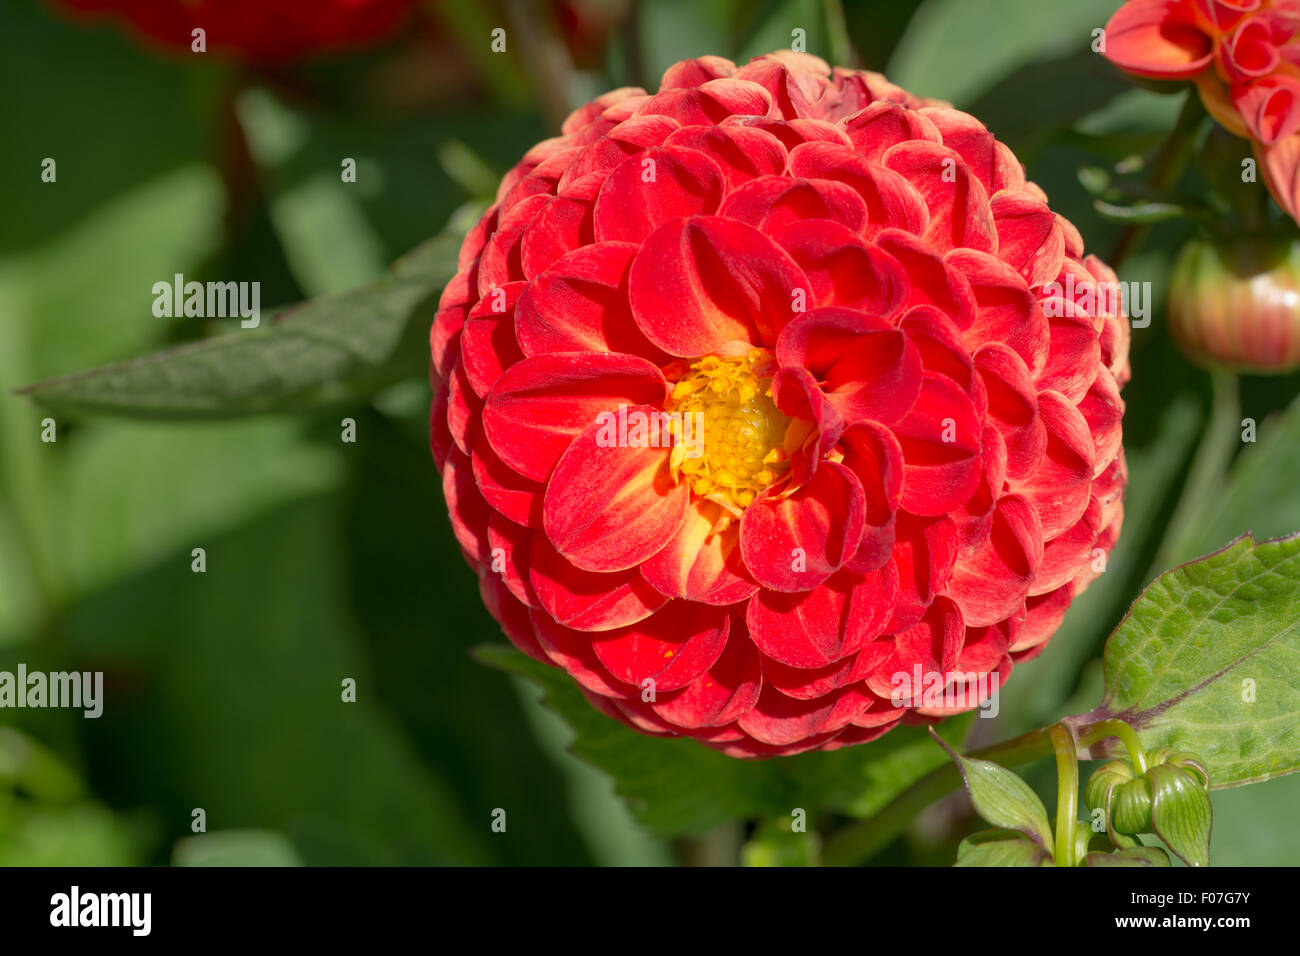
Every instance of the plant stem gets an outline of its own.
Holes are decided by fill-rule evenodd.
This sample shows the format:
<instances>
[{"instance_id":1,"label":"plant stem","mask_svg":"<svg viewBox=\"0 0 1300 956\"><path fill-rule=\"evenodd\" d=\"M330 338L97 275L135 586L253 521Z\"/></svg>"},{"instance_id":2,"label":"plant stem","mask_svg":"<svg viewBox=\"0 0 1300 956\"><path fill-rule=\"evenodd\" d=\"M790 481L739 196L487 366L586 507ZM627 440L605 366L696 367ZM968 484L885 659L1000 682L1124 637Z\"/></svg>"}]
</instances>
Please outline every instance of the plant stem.
<instances>
[{"instance_id":1,"label":"plant stem","mask_svg":"<svg viewBox=\"0 0 1300 956\"><path fill-rule=\"evenodd\" d=\"M1108 737L1118 737L1126 748L1131 762L1139 775L1143 774L1148 770L1145 752L1136 733L1128 723L1117 719L1106 719L1080 728L1077 735L1078 746L1086 747Z\"/></svg>"},{"instance_id":2,"label":"plant stem","mask_svg":"<svg viewBox=\"0 0 1300 956\"><path fill-rule=\"evenodd\" d=\"M1055 831L1055 858L1057 867L1074 867L1077 863L1074 852L1075 838L1074 834L1078 810L1078 771L1077 756L1073 736L1062 724L1054 724L1048 731L1055 752L1058 780L1057 807Z\"/></svg>"},{"instance_id":3,"label":"plant stem","mask_svg":"<svg viewBox=\"0 0 1300 956\"><path fill-rule=\"evenodd\" d=\"M895 839L923 809L961 784L961 776L955 764L950 762L926 775L901 793L871 818L845 826L828 837L823 850L823 864L829 866L852 866L864 863ZM1047 730L1040 728L1021 736L971 752L969 756L994 762L1008 767L1026 763L1052 752L1052 745Z\"/></svg>"},{"instance_id":4,"label":"plant stem","mask_svg":"<svg viewBox=\"0 0 1300 956\"><path fill-rule=\"evenodd\" d=\"M1212 402L1210 416L1200 444L1197 448L1185 486L1168 526L1170 530L1159 548L1153 570L1156 575L1197 555L1188 552L1195 549L1196 539L1203 530L1207 512L1217 498L1233 456L1240 443L1240 407L1237 378L1232 372L1214 370L1211 374Z\"/></svg>"},{"instance_id":5,"label":"plant stem","mask_svg":"<svg viewBox=\"0 0 1300 956\"><path fill-rule=\"evenodd\" d=\"M1190 90L1173 129L1161 148L1152 166L1149 184L1153 192L1165 192L1174 186L1193 153L1196 136L1207 113L1195 90ZM1150 226L1146 224L1135 224L1127 228L1116 242L1109 259L1109 265L1118 272L1123 263L1140 245L1150 230Z\"/></svg>"}]
</instances>

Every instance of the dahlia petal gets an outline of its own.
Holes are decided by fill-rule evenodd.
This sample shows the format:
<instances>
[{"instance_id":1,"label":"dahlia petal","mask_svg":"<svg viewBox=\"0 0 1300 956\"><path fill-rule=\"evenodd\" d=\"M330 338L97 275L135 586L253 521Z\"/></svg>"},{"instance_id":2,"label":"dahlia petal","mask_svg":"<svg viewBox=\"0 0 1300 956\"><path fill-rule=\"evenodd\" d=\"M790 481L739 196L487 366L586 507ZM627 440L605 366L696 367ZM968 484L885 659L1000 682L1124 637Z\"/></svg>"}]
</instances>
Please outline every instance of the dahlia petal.
<instances>
[{"instance_id":1,"label":"dahlia petal","mask_svg":"<svg viewBox=\"0 0 1300 956\"><path fill-rule=\"evenodd\" d=\"M597 140L584 147L557 183L557 193L565 194L578 189L578 182L584 182L594 173L606 173L648 147L662 145L672 133L681 128L681 124L666 116L650 115L631 117L617 124ZM603 183L605 176L596 178L597 183Z\"/></svg>"},{"instance_id":2,"label":"dahlia petal","mask_svg":"<svg viewBox=\"0 0 1300 956\"><path fill-rule=\"evenodd\" d=\"M787 417L812 423L812 429L798 447L786 449L791 461L791 480L796 486L806 483L816 471L818 464L839 438L845 427L844 419L821 389L816 379L807 369L797 366L780 368L773 378L771 387L775 406ZM787 431L787 441L794 430Z\"/></svg>"},{"instance_id":3,"label":"dahlia petal","mask_svg":"<svg viewBox=\"0 0 1300 956\"><path fill-rule=\"evenodd\" d=\"M543 501L543 528L554 547L579 569L595 572L616 572L633 568L657 552L676 532L684 519L690 492L688 484L674 479L669 464L671 437L665 432L656 436L659 426L655 425L647 446L619 446L618 424L610 424L623 416L609 413L609 420L597 421L578 434L560 458L550 476ZM662 413L649 405L627 408L627 422L658 422Z\"/></svg>"},{"instance_id":4,"label":"dahlia petal","mask_svg":"<svg viewBox=\"0 0 1300 956\"><path fill-rule=\"evenodd\" d=\"M970 115L955 109L938 107L927 107L917 111L929 120L939 132L943 145L955 151L965 160L972 172L984 186L990 197L1003 190L1019 191L1025 187L1024 169L1008 147L998 142L982 123Z\"/></svg>"},{"instance_id":5,"label":"dahlia petal","mask_svg":"<svg viewBox=\"0 0 1300 956\"><path fill-rule=\"evenodd\" d=\"M707 55L698 58L683 60L672 65L662 75L659 89L663 90L696 88L714 79L730 77L736 70L735 63L724 57L713 55Z\"/></svg>"},{"instance_id":6,"label":"dahlia petal","mask_svg":"<svg viewBox=\"0 0 1300 956\"><path fill-rule=\"evenodd\" d=\"M856 714L867 707L870 702L866 696L852 688L845 688L818 699L810 701L795 700L780 693L773 687L765 686L755 707L738 720L739 727L761 744L780 747L806 741L820 734L834 732L848 725Z\"/></svg>"},{"instance_id":7,"label":"dahlia petal","mask_svg":"<svg viewBox=\"0 0 1300 956\"><path fill-rule=\"evenodd\" d=\"M861 649L839 661L817 668L800 668L788 666L768 657L762 659L764 681L788 697L803 700L809 700L820 697L840 688L859 683L877 669L893 650L892 636L887 635L867 642Z\"/></svg>"},{"instance_id":8,"label":"dahlia petal","mask_svg":"<svg viewBox=\"0 0 1300 956\"><path fill-rule=\"evenodd\" d=\"M769 92L772 98L774 113L788 119L816 117L820 111L820 104L833 90L829 78L830 67L819 59L808 54L784 50L781 58L774 54L755 58L736 72L735 77L757 83ZM800 62L792 62L790 57L797 58Z\"/></svg>"},{"instance_id":9,"label":"dahlia petal","mask_svg":"<svg viewBox=\"0 0 1300 956\"><path fill-rule=\"evenodd\" d=\"M483 403L474 392L467 378L463 362L458 362L448 380L448 399L447 422L450 433L458 449L465 454L469 454L472 446L481 432L481 412Z\"/></svg>"},{"instance_id":10,"label":"dahlia petal","mask_svg":"<svg viewBox=\"0 0 1300 956\"><path fill-rule=\"evenodd\" d=\"M639 115L657 114L671 117L683 125L715 125L729 115L767 115L772 107L772 97L760 84L728 77L711 80L696 87L680 89L665 89L649 98L639 109Z\"/></svg>"},{"instance_id":11,"label":"dahlia petal","mask_svg":"<svg viewBox=\"0 0 1300 956\"><path fill-rule=\"evenodd\" d=\"M685 728L723 727L736 721L753 708L759 697L763 681L759 654L753 644L742 635L732 635L718 659L706 672L682 689L651 705L653 711L670 724Z\"/></svg>"},{"instance_id":12,"label":"dahlia petal","mask_svg":"<svg viewBox=\"0 0 1300 956\"><path fill-rule=\"evenodd\" d=\"M430 331L431 359L431 371L444 381L448 379L460 358L460 338L469 309L467 304L461 303L440 310L435 314Z\"/></svg>"},{"instance_id":13,"label":"dahlia petal","mask_svg":"<svg viewBox=\"0 0 1300 956\"><path fill-rule=\"evenodd\" d=\"M637 325L651 342L673 356L694 357L712 353L731 341L773 344L782 327L793 317L796 302L809 296L809 281L790 256L759 231L741 223L713 216L701 216L666 223L647 239L633 261L629 282L629 299Z\"/></svg>"},{"instance_id":14,"label":"dahlia petal","mask_svg":"<svg viewBox=\"0 0 1300 956\"><path fill-rule=\"evenodd\" d=\"M903 474L903 454L901 446L891 430L876 422L864 422L848 427L840 438L839 446L843 456L842 464L856 475L864 490L865 518L863 537L858 550L847 563L850 570L861 572L882 567L889 561L896 539L896 514L900 504Z\"/></svg>"},{"instance_id":15,"label":"dahlia petal","mask_svg":"<svg viewBox=\"0 0 1300 956\"><path fill-rule=\"evenodd\" d=\"M1264 17L1252 16L1241 22L1226 43L1222 44L1220 61L1229 80L1235 82L1248 81L1267 76L1277 69L1281 58L1278 48L1273 39L1269 23Z\"/></svg>"},{"instance_id":16,"label":"dahlia petal","mask_svg":"<svg viewBox=\"0 0 1300 956\"><path fill-rule=\"evenodd\" d=\"M651 147L625 160L609 174L596 198L594 210L594 228L597 241L641 242L664 223L681 217L713 213L723 199L725 179L721 168L702 152L678 147Z\"/></svg>"},{"instance_id":17,"label":"dahlia petal","mask_svg":"<svg viewBox=\"0 0 1300 956\"><path fill-rule=\"evenodd\" d=\"M529 572L529 557L531 550L532 531L498 514L493 514L489 520L487 532L491 563L483 566L483 574L497 577L508 591L520 602L528 608L538 608L540 604L532 587Z\"/></svg>"},{"instance_id":18,"label":"dahlia petal","mask_svg":"<svg viewBox=\"0 0 1300 956\"><path fill-rule=\"evenodd\" d=\"M860 543L865 516L864 492L855 475L835 462L824 462L806 484L786 496L759 496L741 517L741 549L747 569L762 586L783 592L808 591L822 583L855 553Z\"/></svg>"},{"instance_id":19,"label":"dahlia petal","mask_svg":"<svg viewBox=\"0 0 1300 956\"><path fill-rule=\"evenodd\" d=\"M903 452L904 473L901 503L904 509L918 516L936 516L959 508L974 492L979 484L981 430L974 405L964 391L948 377L927 370L918 398L909 413L894 429Z\"/></svg>"},{"instance_id":20,"label":"dahlia petal","mask_svg":"<svg viewBox=\"0 0 1300 956\"><path fill-rule=\"evenodd\" d=\"M1183 0L1131 0L1114 13L1105 28L1107 48L1104 56L1118 67L1141 76L1159 79L1189 79L1205 69L1213 60L1213 41L1198 26Z\"/></svg>"},{"instance_id":21,"label":"dahlia petal","mask_svg":"<svg viewBox=\"0 0 1300 956\"><path fill-rule=\"evenodd\" d=\"M551 154L511 187L500 200L500 223L498 231L504 228L508 217L515 222L521 214L513 208L531 198L556 195L559 180L582 150L580 146L570 146Z\"/></svg>"},{"instance_id":22,"label":"dahlia petal","mask_svg":"<svg viewBox=\"0 0 1300 956\"><path fill-rule=\"evenodd\" d=\"M1026 601L1026 616L1019 633L1010 648L1013 658L1018 662L1030 659L1037 654L1059 627L1072 600L1071 586L1066 585L1042 595L1032 596Z\"/></svg>"},{"instance_id":23,"label":"dahlia petal","mask_svg":"<svg viewBox=\"0 0 1300 956\"><path fill-rule=\"evenodd\" d=\"M647 92L639 87L623 87L606 92L595 99L571 112L561 125L561 132L563 136L573 135L589 125L610 107L627 99L645 96Z\"/></svg>"},{"instance_id":24,"label":"dahlia petal","mask_svg":"<svg viewBox=\"0 0 1300 956\"><path fill-rule=\"evenodd\" d=\"M866 204L856 190L843 183L832 180L794 179L784 176L768 175L751 180L730 193L719 211L720 215L742 222L772 236L787 225L808 220L831 220L855 232L864 226L867 218Z\"/></svg>"},{"instance_id":25,"label":"dahlia petal","mask_svg":"<svg viewBox=\"0 0 1300 956\"><path fill-rule=\"evenodd\" d=\"M1048 433L1046 452L1037 469L1029 477L1009 482L1012 491L1023 495L1031 502L1041 518L1043 539L1050 540L1073 526L1083 514L1087 507L1094 468L1094 446L1087 422L1080 411L1057 393L1047 391L1039 394L1039 411Z\"/></svg>"},{"instance_id":26,"label":"dahlia petal","mask_svg":"<svg viewBox=\"0 0 1300 956\"><path fill-rule=\"evenodd\" d=\"M949 267L945 260L937 255L919 238L897 229L889 229L880 233L875 240L877 245L903 265L911 281L911 293L906 304L910 306L933 305L961 330L968 329L976 319L977 303L969 281L958 269Z\"/></svg>"},{"instance_id":27,"label":"dahlia petal","mask_svg":"<svg viewBox=\"0 0 1300 956\"><path fill-rule=\"evenodd\" d=\"M908 295L908 277L899 262L875 246L869 245L847 228L821 220L791 223L773 234L775 241L791 255L810 280L813 304L820 306L837 305L888 318L898 310Z\"/></svg>"},{"instance_id":28,"label":"dahlia petal","mask_svg":"<svg viewBox=\"0 0 1300 956\"><path fill-rule=\"evenodd\" d=\"M545 481L557 461L576 435L595 421L602 411L616 411L619 405L660 405L667 396L667 385L660 371L650 361L630 355L594 352L590 353L553 353L526 358L506 371L497 381L486 400L482 415L483 429L500 459L525 477L537 481Z\"/></svg>"},{"instance_id":29,"label":"dahlia petal","mask_svg":"<svg viewBox=\"0 0 1300 956\"><path fill-rule=\"evenodd\" d=\"M869 162L878 163L889 149L903 141L926 140L938 144L942 142L939 132L931 121L919 111L909 109L887 101L877 101L845 121L844 130L856 152Z\"/></svg>"},{"instance_id":30,"label":"dahlia petal","mask_svg":"<svg viewBox=\"0 0 1300 956\"><path fill-rule=\"evenodd\" d=\"M958 528L950 516L925 519L901 512L897 522L897 539L893 553L893 561L899 574L899 588L893 616L885 628L887 632L898 632L917 623L938 594L946 588L956 562L958 551Z\"/></svg>"},{"instance_id":31,"label":"dahlia petal","mask_svg":"<svg viewBox=\"0 0 1300 956\"><path fill-rule=\"evenodd\" d=\"M920 621L894 635L892 652L866 680L866 686L877 696L915 707L927 682L937 675L942 679L953 669L960 653L964 635L963 616L954 602L944 597L936 597L925 612ZM922 676L919 683L915 677L918 673Z\"/></svg>"},{"instance_id":32,"label":"dahlia petal","mask_svg":"<svg viewBox=\"0 0 1300 956\"><path fill-rule=\"evenodd\" d=\"M1268 145L1256 144L1255 151L1265 175L1265 180L1271 195L1283 210L1294 219L1300 218L1300 132Z\"/></svg>"},{"instance_id":33,"label":"dahlia petal","mask_svg":"<svg viewBox=\"0 0 1300 956\"><path fill-rule=\"evenodd\" d=\"M910 411L921 391L923 369L920 354L908 337L883 320L845 308L818 308L801 316L785 328L777 342L776 355L782 366L799 366L808 370L821 384L823 392L847 424L872 420L888 425L899 421Z\"/></svg>"},{"instance_id":34,"label":"dahlia petal","mask_svg":"<svg viewBox=\"0 0 1300 956\"><path fill-rule=\"evenodd\" d=\"M1020 355L1033 374L1039 374L1045 365L1050 338L1047 319L1036 297L1028 288L1019 273L1006 263L990 255L969 250L956 250L944 260L968 279L978 307L976 320L965 333L967 343L973 349L986 342L997 341L1009 345Z\"/></svg>"},{"instance_id":35,"label":"dahlia petal","mask_svg":"<svg viewBox=\"0 0 1300 956\"><path fill-rule=\"evenodd\" d=\"M1120 452L1122 441L1122 419L1125 406L1113 375L1104 367L1100 367L1093 384L1077 407L1084 417L1093 439L1094 449L1094 478L1104 471Z\"/></svg>"},{"instance_id":36,"label":"dahlia petal","mask_svg":"<svg viewBox=\"0 0 1300 956\"><path fill-rule=\"evenodd\" d=\"M1043 369L1036 378L1035 385L1040 390L1053 390L1060 393L1073 403L1078 403L1091 385L1101 361L1101 351L1097 333L1091 317L1067 315L1058 307L1053 309L1055 313L1049 320L1049 340L1048 355ZM1049 304L1045 299L1044 310L1048 310Z\"/></svg>"},{"instance_id":37,"label":"dahlia petal","mask_svg":"<svg viewBox=\"0 0 1300 956\"><path fill-rule=\"evenodd\" d=\"M528 284L515 309L515 329L523 354L529 356L555 352L621 352L646 358L657 365L666 363L669 357L649 343L634 324L628 304L628 272L639 247L630 242L598 242L568 253Z\"/></svg>"},{"instance_id":38,"label":"dahlia petal","mask_svg":"<svg viewBox=\"0 0 1300 956\"><path fill-rule=\"evenodd\" d=\"M504 463L487 442L476 442L471 453L473 471L479 491L494 510L512 521L522 525L532 525L540 519L544 485L524 477Z\"/></svg>"},{"instance_id":39,"label":"dahlia petal","mask_svg":"<svg viewBox=\"0 0 1300 956\"><path fill-rule=\"evenodd\" d=\"M641 565L641 572L646 581L665 595L711 605L726 605L747 599L759 588L746 571L739 547L739 526L733 523L722 532L713 531L723 516L722 506L705 498L691 501L680 526L661 549Z\"/></svg>"},{"instance_id":40,"label":"dahlia petal","mask_svg":"<svg viewBox=\"0 0 1300 956\"><path fill-rule=\"evenodd\" d=\"M1013 479L1024 478L1037 468L1046 450L1047 432L1038 412L1037 392L1033 380L1021 357L1004 344L993 342L984 346L975 353L974 360L989 395L988 414L1004 438L1007 452L1006 476Z\"/></svg>"},{"instance_id":41,"label":"dahlia petal","mask_svg":"<svg viewBox=\"0 0 1300 956\"><path fill-rule=\"evenodd\" d=\"M1031 288L1036 288L1050 281L1059 274L1065 254L1065 236L1059 224L1059 217L1044 204L1019 194L1001 193L992 198L990 205L998 237L998 256L1019 271Z\"/></svg>"},{"instance_id":42,"label":"dahlia petal","mask_svg":"<svg viewBox=\"0 0 1300 956\"><path fill-rule=\"evenodd\" d=\"M515 336L515 312L517 300L527 284L520 280L492 290L487 297L479 300L469 312L463 327L460 343L462 362L466 378L474 392L481 398L485 396L502 373L524 357Z\"/></svg>"},{"instance_id":43,"label":"dahlia petal","mask_svg":"<svg viewBox=\"0 0 1300 956\"><path fill-rule=\"evenodd\" d=\"M612 698L626 698L640 693L640 688L615 678L599 659L589 633L572 629L556 623L546 612L534 609L529 613L538 644L553 663L562 668L584 688L599 695Z\"/></svg>"},{"instance_id":44,"label":"dahlia petal","mask_svg":"<svg viewBox=\"0 0 1300 956\"><path fill-rule=\"evenodd\" d=\"M713 127L699 126L683 127L675 131L664 141L664 145L694 149L706 154L717 164L724 174L726 189L730 191L755 178L782 173L786 167L787 149L777 137L762 129L738 125Z\"/></svg>"},{"instance_id":45,"label":"dahlia petal","mask_svg":"<svg viewBox=\"0 0 1300 956\"><path fill-rule=\"evenodd\" d=\"M945 146L924 141L907 141L892 147L883 158L885 167L901 174L922 195L929 213L929 221L924 236L934 249L944 253L959 247L986 252L996 251L998 238L986 190L959 154Z\"/></svg>"},{"instance_id":46,"label":"dahlia petal","mask_svg":"<svg viewBox=\"0 0 1300 956\"><path fill-rule=\"evenodd\" d=\"M802 118L788 120L749 116L732 116L722 122L720 129L735 126L750 127L764 131L778 139L788 152L798 146L810 142L826 142L846 146L851 145L846 135L838 125L818 119Z\"/></svg>"},{"instance_id":47,"label":"dahlia petal","mask_svg":"<svg viewBox=\"0 0 1300 956\"><path fill-rule=\"evenodd\" d=\"M488 241L478 262L477 289L480 298L487 297L494 289L526 278L521 257L521 243L524 235L551 198L548 194L537 194L525 198L503 214L502 220L496 231Z\"/></svg>"},{"instance_id":48,"label":"dahlia petal","mask_svg":"<svg viewBox=\"0 0 1300 956\"><path fill-rule=\"evenodd\" d=\"M518 649L535 660L550 665L554 663L538 643L532 626L529 608L509 592L497 576L487 571L479 571L479 592L484 604L512 644Z\"/></svg>"},{"instance_id":49,"label":"dahlia petal","mask_svg":"<svg viewBox=\"0 0 1300 956\"><path fill-rule=\"evenodd\" d=\"M595 199L605 177L598 173L582 177L565 189L562 183L560 193L548 199L521 239L520 254L521 268L528 279L538 276L568 252L587 246L595 241L593 217Z\"/></svg>"},{"instance_id":50,"label":"dahlia petal","mask_svg":"<svg viewBox=\"0 0 1300 956\"><path fill-rule=\"evenodd\" d=\"M825 667L857 653L870 641L877 637L890 617L897 586L897 574L890 565L890 571L879 570L862 575L842 572L811 591L797 594L782 594L762 589L748 604L747 623L755 644L764 655L789 667L809 669Z\"/></svg>"},{"instance_id":51,"label":"dahlia petal","mask_svg":"<svg viewBox=\"0 0 1300 956\"><path fill-rule=\"evenodd\" d=\"M470 459L454 448L445 461L442 478L443 493L448 506L451 527L458 543L475 562L482 562L490 553L486 530L491 510L475 485Z\"/></svg>"},{"instance_id":52,"label":"dahlia petal","mask_svg":"<svg viewBox=\"0 0 1300 956\"><path fill-rule=\"evenodd\" d=\"M975 553L960 556L948 584L947 593L961 610L962 617L969 626L990 625L1013 615L1028 595L1028 590L1042 563L1044 549L1042 524L1034 507L1024 498L1017 495L1006 495L998 501L988 542Z\"/></svg>"},{"instance_id":53,"label":"dahlia petal","mask_svg":"<svg viewBox=\"0 0 1300 956\"><path fill-rule=\"evenodd\" d=\"M852 147L829 142L812 142L792 148L789 159L790 175L813 179L826 179L842 182L857 190L867 204L869 225L863 232L869 239L885 229L897 229L915 235L923 234L928 227L929 215L924 197L904 176L883 166L870 163L855 152Z\"/></svg>"},{"instance_id":54,"label":"dahlia petal","mask_svg":"<svg viewBox=\"0 0 1300 956\"><path fill-rule=\"evenodd\" d=\"M720 609L700 608L683 601L670 601L666 606L642 621L624 628L599 634L592 643L596 657L616 679L644 690L651 687L656 694L681 689L696 680L716 663L728 640L730 616Z\"/></svg>"},{"instance_id":55,"label":"dahlia petal","mask_svg":"<svg viewBox=\"0 0 1300 956\"><path fill-rule=\"evenodd\" d=\"M605 631L632 624L647 617L669 600L649 586L635 569L607 574L586 572L571 564L552 547L542 534L534 534L528 562L531 586L546 614L557 623L581 631Z\"/></svg>"},{"instance_id":56,"label":"dahlia petal","mask_svg":"<svg viewBox=\"0 0 1300 956\"><path fill-rule=\"evenodd\" d=\"M1103 514L1100 502L1093 496L1083 516L1073 527L1045 543L1043 560L1028 590L1031 596L1043 594L1056 589L1069 582L1078 572L1079 568L1091 561L1093 547L1103 527Z\"/></svg>"}]
</instances>

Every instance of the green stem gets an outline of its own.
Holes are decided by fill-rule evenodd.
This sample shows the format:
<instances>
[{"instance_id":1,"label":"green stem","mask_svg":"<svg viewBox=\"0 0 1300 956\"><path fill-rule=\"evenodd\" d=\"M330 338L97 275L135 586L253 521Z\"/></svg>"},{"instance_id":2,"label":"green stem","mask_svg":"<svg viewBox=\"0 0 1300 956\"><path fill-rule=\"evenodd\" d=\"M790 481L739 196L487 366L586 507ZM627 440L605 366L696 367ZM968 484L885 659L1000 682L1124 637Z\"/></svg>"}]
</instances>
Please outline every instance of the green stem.
<instances>
[{"instance_id":1,"label":"green stem","mask_svg":"<svg viewBox=\"0 0 1300 956\"><path fill-rule=\"evenodd\" d=\"M844 10L841 0L823 0L824 19L827 27L830 59L833 66L851 67L857 64L848 35Z\"/></svg>"},{"instance_id":2,"label":"green stem","mask_svg":"<svg viewBox=\"0 0 1300 956\"><path fill-rule=\"evenodd\" d=\"M828 837L822 855L824 866L852 866L864 863L895 839L923 809L961 785L961 777L956 765L949 762L919 780L901 793L871 818L845 826ZM1007 767L1019 765L1047 755L1053 750L1047 730L1040 728L1021 736L971 752L969 756L994 762Z\"/></svg>"},{"instance_id":3,"label":"green stem","mask_svg":"<svg viewBox=\"0 0 1300 956\"><path fill-rule=\"evenodd\" d=\"M1075 840L1075 829L1078 812L1078 787L1079 783L1077 757L1073 736L1062 724L1055 724L1048 731L1055 752L1058 781L1056 822L1055 831L1055 858L1057 867L1074 867L1077 863L1074 852Z\"/></svg>"},{"instance_id":4,"label":"green stem","mask_svg":"<svg viewBox=\"0 0 1300 956\"><path fill-rule=\"evenodd\" d=\"M1201 443L1198 447L1184 488L1168 526L1169 531L1157 554L1154 571L1157 575L1194 556L1196 540L1203 531L1211 509L1219 499L1226 473L1240 442L1241 412L1236 375L1226 371L1213 371L1211 375L1212 401L1210 416Z\"/></svg>"},{"instance_id":5,"label":"green stem","mask_svg":"<svg viewBox=\"0 0 1300 956\"><path fill-rule=\"evenodd\" d=\"M1196 138L1206 113L1199 96L1194 89L1187 93L1187 98L1174 127L1153 163L1149 183L1152 190L1159 193L1168 191L1176 183L1187 163L1193 154ZM1140 245L1150 230L1150 226L1146 224L1137 224L1127 228L1118 239L1109 259L1109 265L1118 272L1123 263Z\"/></svg>"},{"instance_id":6,"label":"green stem","mask_svg":"<svg viewBox=\"0 0 1300 956\"><path fill-rule=\"evenodd\" d=\"M1115 737L1121 740L1129 754L1130 760L1139 775L1146 773L1147 765L1145 751L1136 733L1128 723L1117 719L1106 719L1079 729L1077 736L1078 746L1085 747L1109 737Z\"/></svg>"}]
</instances>

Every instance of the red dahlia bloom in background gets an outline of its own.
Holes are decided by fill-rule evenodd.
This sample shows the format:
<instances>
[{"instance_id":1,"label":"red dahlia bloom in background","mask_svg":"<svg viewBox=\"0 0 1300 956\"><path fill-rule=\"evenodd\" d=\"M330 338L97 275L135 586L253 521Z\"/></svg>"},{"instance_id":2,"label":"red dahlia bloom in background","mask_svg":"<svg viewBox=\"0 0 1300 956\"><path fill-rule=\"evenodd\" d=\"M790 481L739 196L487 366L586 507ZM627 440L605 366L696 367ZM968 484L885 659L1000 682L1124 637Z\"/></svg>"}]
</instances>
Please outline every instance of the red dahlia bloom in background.
<instances>
[{"instance_id":1,"label":"red dahlia bloom in background","mask_svg":"<svg viewBox=\"0 0 1300 956\"><path fill-rule=\"evenodd\" d=\"M1281 207L1295 219L1300 215L1300 0L1129 0L1111 19L1105 30L1107 58L1131 74L1161 80L1195 80L1204 104L1220 124L1237 135L1252 141L1270 191Z\"/></svg>"},{"instance_id":2,"label":"red dahlia bloom in background","mask_svg":"<svg viewBox=\"0 0 1300 956\"><path fill-rule=\"evenodd\" d=\"M59 5L74 11L123 19L145 38L169 48L190 51L195 27L205 29L207 50L260 62L280 62L367 45L394 31L419 0L55 0Z\"/></svg>"},{"instance_id":3,"label":"red dahlia bloom in background","mask_svg":"<svg viewBox=\"0 0 1300 956\"><path fill-rule=\"evenodd\" d=\"M930 721L979 703L952 693L1038 653L1119 533L1124 483L1119 386L1127 379L1127 324L1103 292L1115 276L1084 250L1077 230L1051 211L1014 156L971 116L915 98L875 74L831 69L813 56L780 53L738 67L713 56L668 69L657 93L617 89L569 116L561 136L538 144L502 182L497 201L468 236L433 326L432 442L457 538L478 575L485 602L520 650L569 672L597 708L649 734L686 735L736 756L764 756L871 741L902 721ZM899 687L918 670L949 684L950 700Z\"/></svg>"}]
</instances>

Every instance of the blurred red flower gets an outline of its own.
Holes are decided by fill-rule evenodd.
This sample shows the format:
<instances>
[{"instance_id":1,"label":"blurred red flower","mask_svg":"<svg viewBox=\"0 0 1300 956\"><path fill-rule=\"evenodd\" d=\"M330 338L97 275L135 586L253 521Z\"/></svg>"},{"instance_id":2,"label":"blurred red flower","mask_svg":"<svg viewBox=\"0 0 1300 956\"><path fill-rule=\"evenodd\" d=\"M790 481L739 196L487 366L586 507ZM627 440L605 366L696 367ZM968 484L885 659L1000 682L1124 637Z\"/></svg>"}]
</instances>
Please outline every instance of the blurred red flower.
<instances>
[{"instance_id":1,"label":"blurred red flower","mask_svg":"<svg viewBox=\"0 0 1300 956\"><path fill-rule=\"evenodd\" d=\"M597 708L649 734L687 735L734 756L768 756L870 741L900 722L930 721L978 705L975 689L1039 651L1116 541L1122 517L1121 385L1127 380L1128 325L1116 303L1114 273L1089 256L1075 227L1051 211L1012 153L970 115L913 97L876 74L834 69L812 56L785 52L736 65L714 56L672 65L656 93L618 89L571 114L560 136L537 145L503 180L495 203L468 236L432 328L432 443L458 541L476 570L486 604L520 650L569 672Z\"/></svg>"},{"instance_id":2,"label":"blurred red flower","mask_svg":"<svg viewBox=\"0 0 1300 956\"><path fill-rule=\"evenodd\" d=\"M1252 141L1267 184L1277 203L1295 219L1300 213L1300 0L1127 0L1105 27L1106 57L1122 69L1139 76L1165 80L1194 80L1207 109L1227 130Z\"/></svg>"},{"instance_id":3,"label":"blurred red flower","mask_svg":"<svg viewBox=\"0 0 1300 956\"><path fill-rule=\"evenodd\" d=\"M346 50L373 43L394 31L419 0L52 0L56 5L77 12L127 21L138 34L168 49L191 50L194 29L204 29L207 51L263 63L276 63Z\"/></svg>"}]
</instances>

